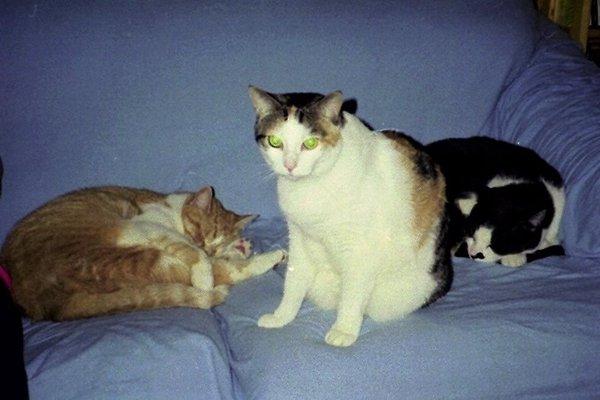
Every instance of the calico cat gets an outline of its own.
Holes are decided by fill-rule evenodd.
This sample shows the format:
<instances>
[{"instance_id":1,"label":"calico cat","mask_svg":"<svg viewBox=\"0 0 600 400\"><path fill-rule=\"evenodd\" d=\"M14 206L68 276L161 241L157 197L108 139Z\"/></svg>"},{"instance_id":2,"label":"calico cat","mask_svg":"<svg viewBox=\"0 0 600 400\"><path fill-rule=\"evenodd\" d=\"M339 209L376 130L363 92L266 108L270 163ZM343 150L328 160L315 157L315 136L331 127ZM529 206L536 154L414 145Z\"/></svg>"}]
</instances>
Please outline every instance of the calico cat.
<instances>
[{"instance_id":1,"label":"calico cat","mask_svg":"<svg viewBox=\"0 0 600 400\"><path fill-rule=\"evenodd\" d=\"M277 176L278 200L289 227L289 259L281 303L273 313L261 316L257 325L266 328L277 328L286 325L296 317L304 298L308 298L322 309L337 309L337 318L324 340L332 346L349 346L357 340L364 314L379 322L402 317L437 300L449 291L452 279L451 257L446 241L445 179L418 142L392 132L377 133L368 128L358 117L342 111L343 99L340 91L326 95L311 93L272 94L251 86L249 92L256 113L255 136L262 155Z\"/></svg>"},{"instance_id":2,"label":"calico cat","mask_svg":"<svg viewBox=\"0 0 600 400\"><path fill-rule=\"evenodd\" d=\"M8 268L12 276L14 298L28 316L34 319L66 320L133 310L180 306L206 309L222 302L227 294L228 286L265 272L284 259L285 253L280 250L250 257L250 243L240 237L240 231L256 216L249 215L241 216L225 209L216 197L211 187L206 187L195 193L175 193L167 195L147 190L121 187L99 187L80 190L58 197L31 213L18 223L7 237L0 254L0 263Z\"/></svg>"},{"instance_id":3,"label":"calico cat","mask_svg":"<svg viewBox=\"0 0 600 400\"><path fill-rule=\"evenodd\" d=\"M564 185L560 174L534 151L517 145L486 137L473 137L462 139L445 139L427 145L426 150L439 164L446 179L448 200L453 206L451 221L451 237L458 256L465 251L467 256L478 261L489 262L499 262L504 265L518 267L533 259L544 256L565 254L558 237L565 199Z\"/></svg>"}]
</instances>

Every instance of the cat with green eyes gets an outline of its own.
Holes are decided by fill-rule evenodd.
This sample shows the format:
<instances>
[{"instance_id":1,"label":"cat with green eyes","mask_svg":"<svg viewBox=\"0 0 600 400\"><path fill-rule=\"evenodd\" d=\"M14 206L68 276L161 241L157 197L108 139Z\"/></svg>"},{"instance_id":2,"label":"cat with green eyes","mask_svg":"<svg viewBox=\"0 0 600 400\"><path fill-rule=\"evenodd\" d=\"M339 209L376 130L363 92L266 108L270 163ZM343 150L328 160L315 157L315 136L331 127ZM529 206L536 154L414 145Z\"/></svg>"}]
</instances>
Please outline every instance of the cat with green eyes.
<instances>
[{"instance_id":1,"label":"cat with green eyes","mask_svg":"<svg viewBox=\"0 0 600 400\"><path fill-rule=\"evenodd\" d=\"M258 325L264 328L279 328L294 320L306 297L323 309L336 310L337 319L324 338L332 346L349 346L357 340L365 314L378 322L402 317L437 300L449 291L452 279L452 268L447 233L447 216L444 179L438 167L415 139L394 131L377 132L347 109L341 93L336 91L325 96L317 93L270 93L251 86L249 92L256 114L255 137L262 155L277 177L278 201L289 228L289 258L281 302L274 312L260 317Z\"/></svg>"}]
</instances>

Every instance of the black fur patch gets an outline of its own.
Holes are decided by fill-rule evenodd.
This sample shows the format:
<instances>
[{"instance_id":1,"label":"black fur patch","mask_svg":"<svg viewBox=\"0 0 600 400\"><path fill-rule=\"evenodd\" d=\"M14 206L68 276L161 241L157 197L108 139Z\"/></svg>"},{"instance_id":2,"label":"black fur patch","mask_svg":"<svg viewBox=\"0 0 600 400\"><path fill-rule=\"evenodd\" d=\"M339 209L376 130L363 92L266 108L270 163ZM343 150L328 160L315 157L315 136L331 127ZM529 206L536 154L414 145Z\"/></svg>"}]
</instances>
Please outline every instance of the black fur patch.
<instances>
[{"instance_id":1,"label":"black fur patch","mask_svg":"<svg viewBox=\"0 0 600 400\"><path fill-rule=\"evenodd\" d=\"M449 210L448 204L446 204L444 215L441 217L435 252L435 261L432 267L431 272L438 284L437 288L423 306L426 307L433 303L440 298L447 294L451 288L453 280L453 269L451 255L451 248L449 232L450 227Z\"/></svg>"},{"instance_id":2,"label":"black fur patch","mask_svg":"<svg viewBox=\"0 0 600 400\"><path fill-rule=\"evenodd\" d=\"M552 200L545 186L541 182L514 184L495 188L488 188L479 192L479 200L466 220L466 233L469 237L479 226L487 226L493 229L490 247L496 254L501 255L517 254L530 249L537 247L542 237L542 230L548 228L554 215L554 210ZM543 213L543 217L539 224L532 225L529 220L539 213Z\"/></svg>"},{"instance_id":3,"label":"black fur patch","mask_svg":"<svg viewBox=\"0 0 600 400\"><path fill-rule=\"evenodd\" d=\"M487 137L479 136L468 138L456 138L440 140L426 145L425 149L441 167L442 173L446 176L447 186L451 191L449 198L455 198L462 192L475 192L484 187L490 180L499 175L530 181L538 181L541 177L556 187L563 187L563 181L559 173L536 153L530 149L506 142Z\"/></svg>"},{"instance_id":4,"label":"black fur patch","mask_svg":"<svg viewBox=\"0 0 600 400\"><path fill-rule=\"evenodd\" d=\"M558 188L563 187L563 180L557 171L532 150L520 146L486 137L474 137L462 139L445 139L426 145L425 149L437 163L446 179L446 195L450 204L450 242L452 247L459 245L480 226L487 226L493 230L492 235L491 248L498 255L518 254L538 246L543 230L549 226L554 215L554 206L551 197L541 179ZM468 217L464 217L454 202L468 192L476 193L477 202ZM494 188L487 188L488 182L499 176L524 182ZM528 222L540 214L544 217L534 226Z\"/></svg>"}]
</instances>

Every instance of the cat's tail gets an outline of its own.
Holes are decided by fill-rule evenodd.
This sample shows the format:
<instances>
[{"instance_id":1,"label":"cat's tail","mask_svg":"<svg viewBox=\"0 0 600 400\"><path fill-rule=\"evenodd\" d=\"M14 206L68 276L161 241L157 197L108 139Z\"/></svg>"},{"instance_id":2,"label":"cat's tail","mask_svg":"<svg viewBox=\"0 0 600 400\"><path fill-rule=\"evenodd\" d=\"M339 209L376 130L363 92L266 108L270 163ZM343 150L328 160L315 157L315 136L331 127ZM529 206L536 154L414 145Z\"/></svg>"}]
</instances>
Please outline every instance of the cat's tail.
<instances>
[{"instance_id":1,"label":"cat's tail","mask_svg":"<svg viewBox=\"0 0 600 400\"><path fill-rule=\"evenodd\" d=\"M49 317L57 321L75 319L136 310L142 310L175 307L187 307L207 309L223 302L229 292L227 286L218 286L209 291L202 290L182 284L174 283L167 284L152 284L138 287L134 286L121 288L109 293L95 293L81 292L73 294L67 298L65 302L55 309Z\"/></svg>"}]
</instances>

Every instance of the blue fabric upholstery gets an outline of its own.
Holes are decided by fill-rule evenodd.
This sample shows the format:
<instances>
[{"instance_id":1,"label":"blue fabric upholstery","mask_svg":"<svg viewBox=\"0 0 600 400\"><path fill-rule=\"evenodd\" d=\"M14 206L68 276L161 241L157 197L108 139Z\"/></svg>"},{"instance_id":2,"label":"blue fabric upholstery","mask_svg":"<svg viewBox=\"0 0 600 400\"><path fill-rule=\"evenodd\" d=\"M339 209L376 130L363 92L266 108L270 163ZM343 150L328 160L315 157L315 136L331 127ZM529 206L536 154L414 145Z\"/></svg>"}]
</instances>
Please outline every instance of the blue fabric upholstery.
<instances>
[{"instance_id":1,"label":"blue fabric upholstery","mask_svg":"<svg viewBox=\"0 0 600 400\"><path fill-rule=\"evenodd\" d=\"M254 116L246 91L249 83L274 91L328 91L339 89L359 102L359 114L376 128L400 128L425 143L445 137L486 134L535 148L564 174L569 192L563 230L569 257L547 259L517 270L462 261L457 264L455 286L446 299L401 321L379 326L368 320L356 345L346 350L327 347L322 339L334 316L305 303L297 320L283 330L267 331L256 328L256 317L277 307L281 295L283 267L235 288L227 302L213 311L174 309L124 314L63 323L25 323L26 359L32 399L123 398L229 399L362 398L506 398L535 399L592 398L600 392L600 328L597 316L599 275L599 111L598 70L583 59L574 46L553 28L538 22L530 0L420 0L359 2L305 0L300 2L223 2L16 2L0 7L0 151L6 172L0 208L0 239L27 212L58 194L86 185L119 184L169 191L212 184L225 205L239 212L263 214L248 232L259 250L286 247L286 225L279 219L274 183L252 139Z\"/></svg>"},{"instance_id":2,"label":"blue fabric upholstery","mask_svg":"<svg viewBox=\"0 0 600 400\"><path fill-rule=\"evenodd\" d=\"M321 311L309 302L305 302L297 318L283 329L266 330L256 326L258 316L274 310L282 297L283 277L275 272L236 287L225 304L216 308L231 354L231 362L246 399L397 399L563 399L568 398L591 399L600 392L600 322L598 318L600 274L598 260L566 257L546 259L519 269L481 264L465 259L456 259L454 287L447 296L430 307L419 311L402 320L380 325L367 318L357 343L350 348L332 348L324 343L324 336L336 317L334 313ZM254 225L250 233L260 249L270 249L285 241L280 222L274 221Z\"/></svg>"},{"instance_id":3,"label":"blue fabric upholstery","mask_svg":"<svg viewBox=\"0 0 600 400\"><path fill-rule=\"evenodd\" d=\"M140 312L59 323L46 322L32 323L26 320L24 326L26 345L25 353L31 398L47 400L113 399L144 399L153 400L176 399L233 399L235 392L230 372L227 346L224 342L217 322L210 311L201 311L190 309L172 309Z\"/></svg>"},{"instance_id":4,"label":"blue fabric upholstery","mask_svg":"<svg viewBox=\"0 0 600 400\"><path fill-rule=\"evenodd\" d=\"M99 2L91 3L55 2L19 3L0 12L0 56L3 72L0 76L0 108L1 116L0 153L5 163L5 191L0 207L0 238L19 217L52 197L77 187L104 184L140 186L160 190L193 189L206 184L213 185L226 204L240 211L272 216L279 214L273 183L253 141L254 114L246 91L249 83L275 91L330 91L338 89L359 100L359 114L378 128L391 127L405 130L425 141L446 136L475 134L481 129L506 82L514 78L527 62L537 40L532 5L518 0L493 1L487 0L451 1L416 0L355 3L313 0L301 2L263 2L221 1L217 3L179 2Z\"/></svg>"},{"instance_id":5,"label":"blue fabric upholstery","mask_svg":"<svg viewBox=\"0 0 600 400\"><path fill-rule=\"evenodd\" d=\"M216 317L212 311L181 308L147 311L58 323L52 322L33 322L24 318L25 356L31 398L45 400L78 400L86 398L113 400L118 399L142 399L149 400L182 399L224 400L245 398L240 390L235 372L230 368L230 350L222 331L225 325L224 321ZM272 250L285 247L286 226L279 220L260 219L246 232L260 251Z\"/></svg>"}]
</instances>

